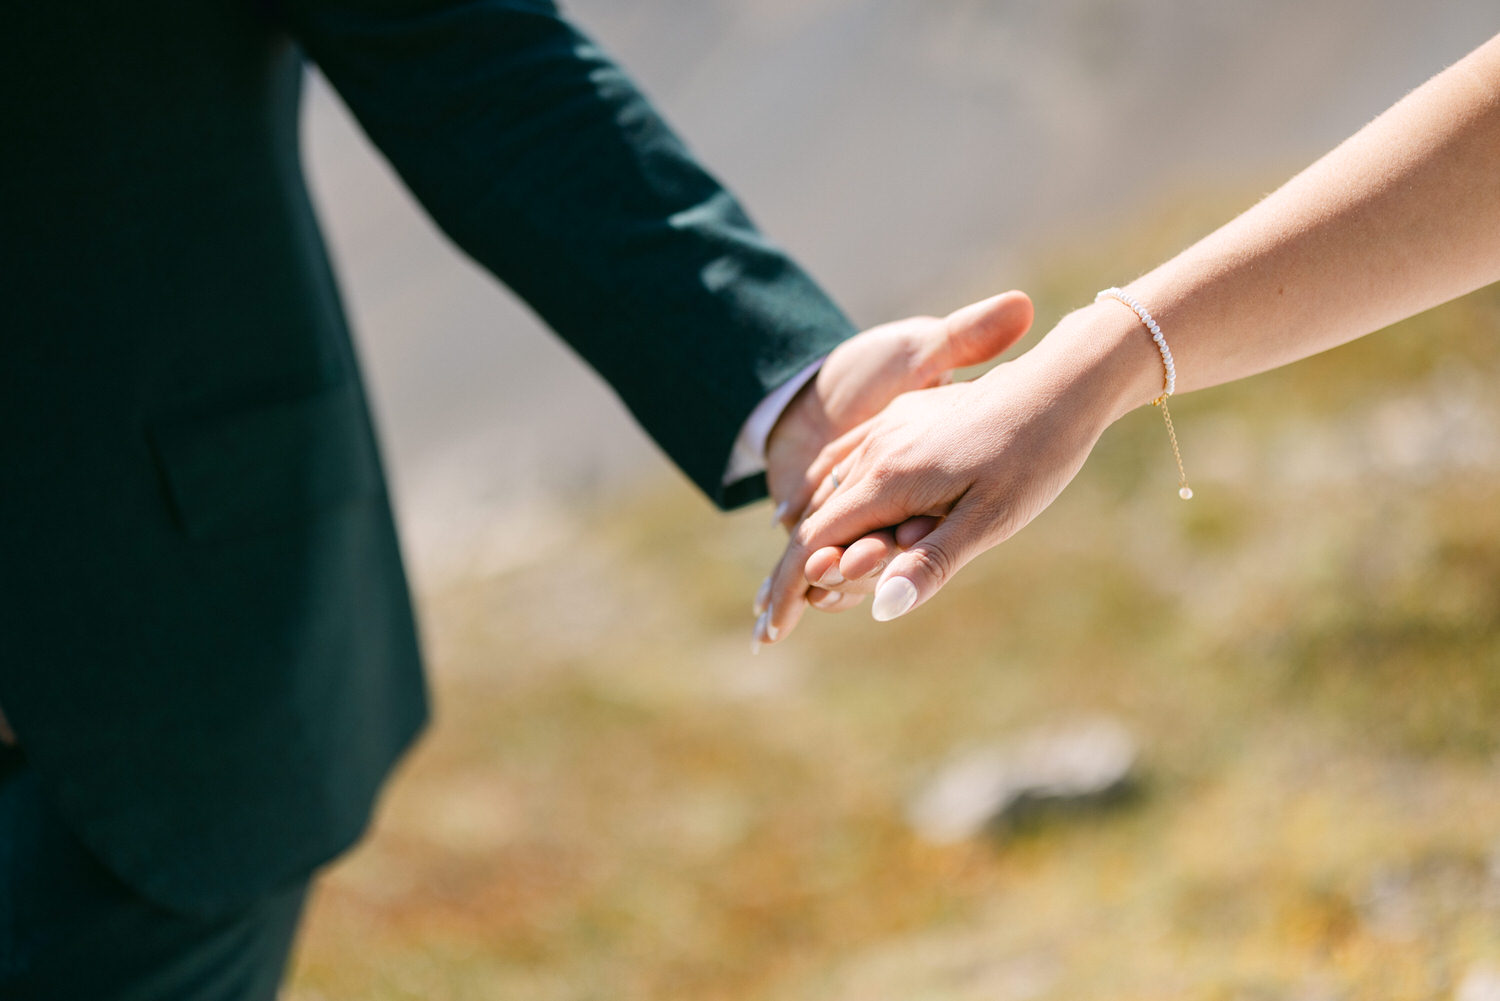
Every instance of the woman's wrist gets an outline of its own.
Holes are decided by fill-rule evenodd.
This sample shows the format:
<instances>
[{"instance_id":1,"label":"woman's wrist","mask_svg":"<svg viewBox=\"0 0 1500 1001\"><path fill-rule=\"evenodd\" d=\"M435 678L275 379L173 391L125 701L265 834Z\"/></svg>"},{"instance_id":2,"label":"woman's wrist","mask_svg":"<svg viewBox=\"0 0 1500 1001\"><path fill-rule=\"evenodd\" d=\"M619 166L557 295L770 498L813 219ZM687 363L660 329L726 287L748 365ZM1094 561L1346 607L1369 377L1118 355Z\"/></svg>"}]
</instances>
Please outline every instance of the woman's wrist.
<instances>
[{"instance_id":1,"label":"woman's wrist","mask_svg":"<svg viewBox=\"0 0 1500 1001\"><path fill-rule=\"evenodd\" d=\"M1048 370L1072 400L1083 402L1096 419L1100 432L1123 415L1160 397L1164 384L1164 369L1161 355L1145 327L1128 305L1108 299L1088 305L1066 316L1024 357Z\"/></svg>"}]
</instances>

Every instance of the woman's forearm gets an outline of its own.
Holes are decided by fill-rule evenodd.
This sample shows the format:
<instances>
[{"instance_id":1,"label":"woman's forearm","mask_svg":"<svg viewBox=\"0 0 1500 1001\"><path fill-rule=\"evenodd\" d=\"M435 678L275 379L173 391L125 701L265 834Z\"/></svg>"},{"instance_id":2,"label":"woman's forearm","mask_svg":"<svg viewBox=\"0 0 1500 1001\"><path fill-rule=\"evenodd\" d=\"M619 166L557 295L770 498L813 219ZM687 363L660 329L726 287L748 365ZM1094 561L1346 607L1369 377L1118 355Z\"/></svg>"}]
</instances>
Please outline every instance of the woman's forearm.
<instances>
[{"instance_id":1,"label":"woman's forearm","mask_svg":"<svg viewBox=\"0 0 1500 1001\"><path fill-rule=\"evenodd\" d=\"M1172 349L1179 392L1224 383L1310 356L1500 279L1500 43L1499 36L1434 78L1249 211L1126 288L1153 313ZM771 582L767 636L785 635L795 624L810 583L825 588L876 587L875 617L892 619L927 600L976 554L1007 539L1045 508L1072 479L1109 422L1163 394L1163 360L1131 307L1108 298L1066 316L1032 351L970 383L903 395L861 429L824 450L803 485L811 504ZM905 543L884 529L916 516L929 534ZM849 544L875 531L858 551Z\"/></svg>"},{"instance_id":2,"label":"woman's forearm","mask_svg":"<svg viewBox=\"0 0 1500 1001\"><path fill-rule=\"evenodd\" d=\"M1164 329L1176 360L1179 391L1207 387L1261 372L1338 345L1500 279L1500 39L1499 35L1433 79L1241 216L1127 287L1145 305ZM1161 362L1129 308L1108 299L1079 312L1058 329L1062 339L1096 336L1126 340L1112 350L1121 411L1138 406L1161 392ZM1098 352L1107 346L1064 345L1064 350Z\"/></svg>"}]
</instances>

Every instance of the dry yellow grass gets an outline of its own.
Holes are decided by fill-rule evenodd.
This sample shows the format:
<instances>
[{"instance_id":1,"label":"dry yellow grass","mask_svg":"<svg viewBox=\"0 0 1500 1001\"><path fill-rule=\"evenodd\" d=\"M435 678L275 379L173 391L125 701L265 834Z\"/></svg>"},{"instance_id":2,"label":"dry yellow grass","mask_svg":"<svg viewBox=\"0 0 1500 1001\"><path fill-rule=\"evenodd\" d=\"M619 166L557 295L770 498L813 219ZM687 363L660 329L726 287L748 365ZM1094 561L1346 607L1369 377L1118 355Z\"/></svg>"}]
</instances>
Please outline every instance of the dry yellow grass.
<instances>
[{"instance_id":1,"label":"dry yellow grass","mask_svg":"<svg viewBox=\"0 0 1500 1001\"><path fill-rule=\"evenodd\" d=\"M1198 499L1182 505L1156 415L1138 413L1110 432L1072 490L1020 537L968 568L938 601L897 623L877 627L864 612L807 622L787 646L749 657L749 597L779 545L760 511L724 519L675 482L619 505L581 511L569 548L519 554L512 570L422 597L438 710L435 728L394 784L374 835L326 879L313 904L290 993L295 1001L690 999L697 1001L994 1001L1009 998L1442 998L1471 965L1500 957L1500 337L1500 293L1489 291L1295 369L1183 399L1175 409ZM905 797L953 749L1078 711L1116 714L1145 744L1145 792L1129 806L1084 823L1051 825L1010 841L935 848L916 843L901 821ZM1143 240L1048 267L1039 283L1042 320L1120 270L1161 256L1213 216L1186 213Z\"/></svg>"}]
</instances>

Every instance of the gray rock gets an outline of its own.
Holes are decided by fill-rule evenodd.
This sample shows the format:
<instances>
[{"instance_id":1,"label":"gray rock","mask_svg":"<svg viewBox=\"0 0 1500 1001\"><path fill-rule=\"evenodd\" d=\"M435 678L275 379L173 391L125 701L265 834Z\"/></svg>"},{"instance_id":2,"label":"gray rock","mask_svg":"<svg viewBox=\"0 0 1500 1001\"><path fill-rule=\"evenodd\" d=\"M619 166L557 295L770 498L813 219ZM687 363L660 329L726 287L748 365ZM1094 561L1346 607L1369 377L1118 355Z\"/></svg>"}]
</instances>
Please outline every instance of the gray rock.
<instances>
[{"instance_id":1,"label":"gray rock","mask_svg":"<svg viewBox=\"0 0 1500 1001\"><path fill-rule=\"evenodd\" d=\"M1063 808L1093 808L1118 800L1134 784L1138 754L1137 743L1124 727L1114 720L1096 718L1051 725L1026 732L1007 744L978 748L955 757L934 776L911 802L907 818L918 835L933 843L950 843L988 831L1007 830Z\"/></svg>"}]
</instances>

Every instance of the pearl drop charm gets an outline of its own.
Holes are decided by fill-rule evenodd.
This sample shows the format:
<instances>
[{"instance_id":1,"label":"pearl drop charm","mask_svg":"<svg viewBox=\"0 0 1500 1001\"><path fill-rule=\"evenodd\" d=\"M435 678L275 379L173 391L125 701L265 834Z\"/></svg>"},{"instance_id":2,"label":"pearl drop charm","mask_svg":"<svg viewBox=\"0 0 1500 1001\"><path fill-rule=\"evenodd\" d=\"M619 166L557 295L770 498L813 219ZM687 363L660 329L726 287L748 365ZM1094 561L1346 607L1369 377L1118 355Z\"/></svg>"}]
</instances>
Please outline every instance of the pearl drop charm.
<instances>
[{"instance_id":1,"label":"pearl drop charm","mask_svg":"<svg viewBox=\"0 0 1500 1001\"><path fill-rule=\"evenodd\" d=\"M1189 500L1193 498L1193 492L1191 488L1187 486L1183 486L1178 491L1180 499Z\"/></svg>"}]
</instances>

